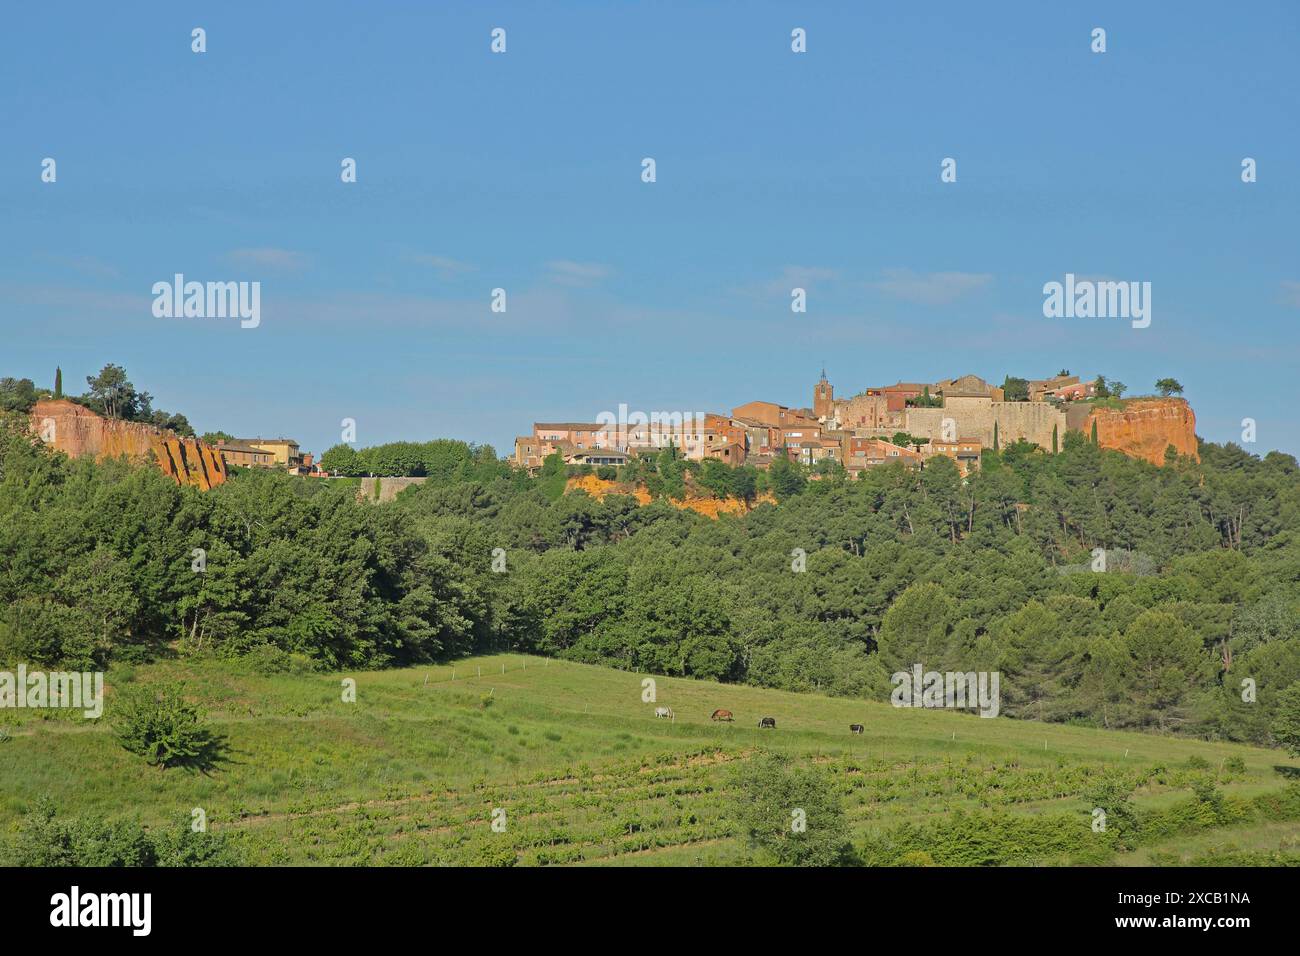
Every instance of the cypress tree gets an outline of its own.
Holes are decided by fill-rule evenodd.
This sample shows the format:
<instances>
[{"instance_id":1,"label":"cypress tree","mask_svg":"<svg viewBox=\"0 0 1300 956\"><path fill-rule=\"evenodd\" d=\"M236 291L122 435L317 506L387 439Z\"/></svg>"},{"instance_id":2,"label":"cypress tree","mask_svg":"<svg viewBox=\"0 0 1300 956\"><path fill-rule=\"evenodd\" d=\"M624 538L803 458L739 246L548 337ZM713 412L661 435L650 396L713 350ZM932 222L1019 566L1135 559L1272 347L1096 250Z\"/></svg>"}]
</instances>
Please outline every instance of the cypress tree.
<instances>
[{"instance_id":1,"label":"cypress tree","mask_svg":"<svg viewBox=\"0 0 1300 956\"><path fill-rule=\"evenodd\" d=\"M1098 441L1098 436L1096 419L1094 418L1092 422L1091 433L1091 442L1096 445Z\"/></svg>"},{"instance_id":2,"label":"cypress tree","mask_svg":"<svg viewBox=\"0 0 1300 956\"><path fill-rule=\"evenodd\" d=\"M993 433L993 451L999 451L999 434L998 423L995 419Z\"/></svg>"},{"instance_id":3,"label":"cypress tree","mask_svg":"<svg viewBox=\"0 0 1300 956\"><path fill-rule=\"evenodd\" d=\"M61 367L56 367L56 373L54 385L54 399L62 399L63 395L62 388L62 378Z\"/></svg>"},{"instance_id":4,"label":"cypress tree","mask_svg":"<svg viewBox=\"0 0 1300 956\"><path fill-rule=\"evenodd\" d=\"M1058 426L1054 424L1052 435L1052 450L1053 454L1057 454L1059 451Z\"/></svg>"}]
</instances>

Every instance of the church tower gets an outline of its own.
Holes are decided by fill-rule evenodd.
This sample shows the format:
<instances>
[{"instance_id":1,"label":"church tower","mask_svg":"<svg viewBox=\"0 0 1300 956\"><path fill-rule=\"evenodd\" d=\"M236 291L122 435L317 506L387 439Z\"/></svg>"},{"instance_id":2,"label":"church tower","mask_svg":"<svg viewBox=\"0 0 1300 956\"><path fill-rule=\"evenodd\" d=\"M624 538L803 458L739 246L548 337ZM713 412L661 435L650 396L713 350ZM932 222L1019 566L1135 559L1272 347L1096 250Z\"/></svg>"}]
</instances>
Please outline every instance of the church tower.
<instances>
[{"instance_id":1,"label":"church tower","mask_svg":"<svg viewBox=\"0 0 1300 956\"><path fill-rule=\"evenodd\" d=\"M813 413L819 419L827 419L834 416L834 407L833 388L827 379L824 367L820 379L814 389Z\"/></svg>"}]
</instances>

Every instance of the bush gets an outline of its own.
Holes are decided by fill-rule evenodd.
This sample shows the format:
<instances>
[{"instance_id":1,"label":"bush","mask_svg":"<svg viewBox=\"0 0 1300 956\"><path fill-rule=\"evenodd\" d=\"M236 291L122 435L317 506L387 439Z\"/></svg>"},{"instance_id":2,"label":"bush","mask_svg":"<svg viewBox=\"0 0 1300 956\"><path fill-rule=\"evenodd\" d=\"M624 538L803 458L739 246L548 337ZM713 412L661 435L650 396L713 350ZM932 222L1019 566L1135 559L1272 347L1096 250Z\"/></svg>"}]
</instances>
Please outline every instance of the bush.
<instances>
[{"instance_id":1,"label":"bush","mask_svg":"<svg viewBox=\"0 0 1300 956\"><path fill-rule=\"evenodd\" d=\"M764 859L759 862L774 862L779 865L810 866L843 865L851 861L852 853L844 811L833 789L833 780L825 771L809 767L795 767L785 755L764 754L741 764L733 773L737 789L735 817L741 832Z\"/></svg>"},{"instance_id":2,"label":"bush","mask_svg":"<svg viewBox=\"0 0 1300 956\"><path fill-rule=\"evenodd\" d=\"M255 673L265 676L288 673L291 669L291 658L289 653L271 644L262 644L254 647L245 654L243 659L245 664Z\"/></svg>"},{"instance_id":3,"label":"bush","mask_svg":"<svg viewBox=\"0 0 1300 956\"><path fill-rule=\"evenodd\" d=\"M125 867L238 865L240 859L234 849L223 837L205 832L194 832L185 818L173 830L155 836L133 821L110 822L96 818L58 819L53 803L43 798L23 820L18 836L5 862L9 866L32 867Z\"/></svg>"},{"instance_id":4,"label":"bush","mask_svg":"<svg viewBox=\"0 0 1300 956\"><path fill-rule=\"evenodd\" d=\"M184 700L179 685L149 687L135 686L120 689L114 697L113 714L116 734L123 747L130 752L144 757L149 764L162 767L187 766L206 768L214 759L217 741L203 723L203 715L197 707Z\"/></svg>"}]
</instances>

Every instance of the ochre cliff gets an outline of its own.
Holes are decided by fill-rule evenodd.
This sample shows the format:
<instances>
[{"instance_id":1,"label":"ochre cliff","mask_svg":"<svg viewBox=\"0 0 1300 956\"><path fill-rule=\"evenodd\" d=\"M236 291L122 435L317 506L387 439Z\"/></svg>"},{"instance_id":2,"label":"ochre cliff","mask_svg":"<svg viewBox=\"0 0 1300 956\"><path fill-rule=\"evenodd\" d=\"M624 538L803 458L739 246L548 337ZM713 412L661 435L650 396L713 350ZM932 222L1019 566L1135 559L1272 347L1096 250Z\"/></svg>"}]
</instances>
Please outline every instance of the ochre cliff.
<instances>
[{"instance_id":1,"label":"ochre cliff","mask_svg":"<svg viewBox=\"0 0 1300 956\"><path fill-rule=\"evenodd\" d=\"M641 485L631 488L613 481L607 481L592 475L570 477L566 484L566 491L583 490L598 501L610 494L622 494L634 496L640 505L647 505L653 500L651 494ZM701 495L689 494L684 500L664 499L678 509L695 511L708 517L716 519L722 514L743 514L752 509L744 500L736 498L717 499ZM775 498L768 492L756 497L756 503L770 502L775 504Z\"/></svg>"},{"instance_id":2,"label":"ochre cliff","mask_svg":"<svg viewBox=\"0 0 1300 956\"><path fill-rule=\"evenodd\" d=\"M161 430L145 424L106 419L91 410L67 400L44 400L36 403L30 413L31 428L42 440L72 457L90 455L99 460L124 456L136 460L147 459L151 452L162 471L178 483L207 490L226 481L225 461L214 447L196 439L179 437L172 432Z\"/></svg>"},{"instance_id":3,"label":"ochre cliff","mask_svg":"<svg viewBox=\"0 0 1300 956\"><path fill-rule=\"evenodd\" d=\"M1195 415L1189 404L1182 398L1152 398L1127 401L1122 409L1094 408L1090 419L1084 424L1085 434L1091 435L1092 424L1096 423L1097 441L1101 447L1120 451L1131 457L1140 458L1157 465L1164 464L1166 448L1172 444L1179 454L1199 460L1195 428Z\"/></svg>"}]
</instances>

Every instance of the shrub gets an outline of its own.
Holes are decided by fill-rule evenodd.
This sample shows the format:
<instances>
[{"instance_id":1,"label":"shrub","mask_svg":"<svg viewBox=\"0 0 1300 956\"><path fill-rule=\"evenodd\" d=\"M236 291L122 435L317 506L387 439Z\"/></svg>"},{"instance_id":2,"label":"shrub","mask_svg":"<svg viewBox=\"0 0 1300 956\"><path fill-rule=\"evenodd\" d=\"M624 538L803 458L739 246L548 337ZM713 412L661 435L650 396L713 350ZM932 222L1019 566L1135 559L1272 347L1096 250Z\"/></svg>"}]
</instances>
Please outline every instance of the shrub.
<instances>
[{"instance_id":1,"label":"shrub","mask_svg":"<svg viewBox=\"0 0 1300 956\"><path fill-rule=\"evenodd\" d=\"M240 858L234 849L223 837L205 832L194 832L185 818L173 830L154 835L133 821L109 821L88 817L60 820L51 801L42 798L34 809L24 817L17 837L5 862L9 866L32 867L126 867L239 865Z\"/></svg>"},{"instance_id":2,"label":"shrub","mask_svg":"<svg viewBox=\"0 0 1300 956\"><path fill-rule=\"evenodd\" d=\"M166 768L176 766L194 766L202 768L211 763L217 741L205 726L200 709L184 700L180 685L152 686L133 686L120 689L114 697L113 708L116 735L124 748L130 752L144 757L149 764Z\"/></svg>"},{"instance_id":3,"label":"shrub","mask_svg":"<svg viewBox=\"0 0 1300 956\"><path fill-rule=\"evenodd\" d=\"M261 644L252 648L245 654L243 659L246 665L257 674L265 676L288 673L291 668L291 658L289 653L272 644Z\"/></svg>"}]
</instances>

